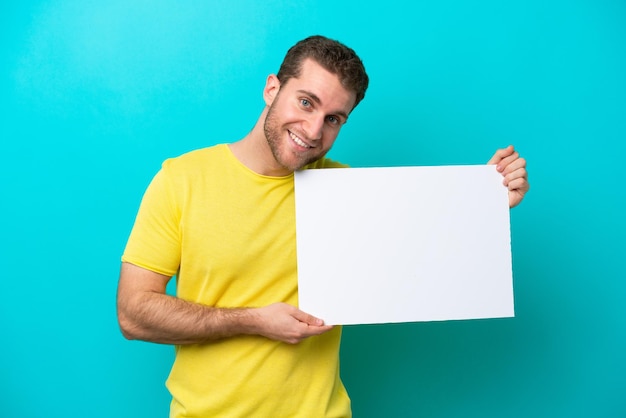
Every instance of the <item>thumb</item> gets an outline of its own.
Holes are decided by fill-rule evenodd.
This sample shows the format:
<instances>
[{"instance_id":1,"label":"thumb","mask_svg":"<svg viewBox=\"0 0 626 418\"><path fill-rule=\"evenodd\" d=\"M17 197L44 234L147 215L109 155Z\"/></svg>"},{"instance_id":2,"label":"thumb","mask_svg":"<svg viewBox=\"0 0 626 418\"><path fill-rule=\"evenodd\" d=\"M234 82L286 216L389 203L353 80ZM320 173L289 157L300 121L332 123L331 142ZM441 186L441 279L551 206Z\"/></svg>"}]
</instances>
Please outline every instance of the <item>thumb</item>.
<instances>
[{"instance_id":1,"label":"thumb","mask_svg":"<svg viewBox=\"0 0 626 418\"><path fill-rule=\"evenodd\" d=\"M298 309L297 309L293 312L292 316L301 322L305 323L308 325L316 326L320 326L324 325L324 321L321 319L315 317Z\"/></svg>"}]
</instances>

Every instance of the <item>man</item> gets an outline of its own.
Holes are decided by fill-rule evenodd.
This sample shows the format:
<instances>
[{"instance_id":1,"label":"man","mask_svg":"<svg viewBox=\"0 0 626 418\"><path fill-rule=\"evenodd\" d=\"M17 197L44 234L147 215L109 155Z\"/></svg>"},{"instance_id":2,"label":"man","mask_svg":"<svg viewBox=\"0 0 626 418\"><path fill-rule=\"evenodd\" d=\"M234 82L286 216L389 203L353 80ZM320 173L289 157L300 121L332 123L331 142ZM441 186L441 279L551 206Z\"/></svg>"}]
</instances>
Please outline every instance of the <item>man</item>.
<instances>
[{"instance_id":1,"label":"man","mask_svg":"<svg viewBox=\"0 0 626 418\"><path fill-rule=\"evenodd\" d=\"M268 76L263 93L265 107L252 131L240 141L199 150L166 161L147 189L122 259L118 296L118 320L126 338L176 345L176 357L167 385L172 395L171 417L351 417L349 398L339 376L339 346L342 327L325 326L322 320L297 309L297 289L293 171L301 169L344 166L324 157L355 106L363 99L369 81L362 63L354 51L335 41L315 35L296 44L288 52L278 74ZM524 160L510 147L497 151L489 163L496 164L508 188L511 208L519 203L528 189ZM177 275L177 297L165 295L167 282Z\"/></svg>"}]
</instances>

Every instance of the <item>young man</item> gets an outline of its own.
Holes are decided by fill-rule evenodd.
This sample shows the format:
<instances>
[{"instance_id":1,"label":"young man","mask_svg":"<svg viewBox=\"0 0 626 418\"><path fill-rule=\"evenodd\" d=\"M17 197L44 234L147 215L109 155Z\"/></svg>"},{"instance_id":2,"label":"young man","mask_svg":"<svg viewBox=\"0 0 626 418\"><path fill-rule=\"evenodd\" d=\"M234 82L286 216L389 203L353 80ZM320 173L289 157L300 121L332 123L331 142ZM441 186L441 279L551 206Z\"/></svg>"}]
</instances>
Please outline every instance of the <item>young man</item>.
<instances>
[{"instance_id":1,"label":"young man","mask_svg":"<svg viewBox=\"0 0 626 418\"><path fill-rule=\"evenodd\" d=\"M297 289L293 171L302 169L344 166L324 158L351 112L364 96L369 81L362 63L354 51L337 42L318 36L305 39L290 49L277 75L268 76L263 94L266 105L252 131L240 141L199 150L166 161L147 189L123 257L118 292L118 320L126 338L176 345L176 357L167 385L172 395L171 417L351 417L350 401L339 376L339 350L341 327L325 326L323 321L297 309ZM519 203L528 189L525 162L511 147L496 152L490 163L497 164L509 192L511 208ZM165 295L167 282L177 275L177 297Z\"/></svg>"}]
</instances>

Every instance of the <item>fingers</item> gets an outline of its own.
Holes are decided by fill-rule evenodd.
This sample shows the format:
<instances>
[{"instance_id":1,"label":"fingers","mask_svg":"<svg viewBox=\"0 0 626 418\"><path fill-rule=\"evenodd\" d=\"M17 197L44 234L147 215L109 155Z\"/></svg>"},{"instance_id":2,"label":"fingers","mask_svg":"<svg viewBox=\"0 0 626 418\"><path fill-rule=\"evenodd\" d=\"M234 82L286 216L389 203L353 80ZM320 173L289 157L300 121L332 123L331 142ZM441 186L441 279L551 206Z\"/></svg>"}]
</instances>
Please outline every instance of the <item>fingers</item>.
<instances>
[{"instance_id":1,"label":"fingers","mask_svg":"<svg viewBox=\"0 0 626 418\"><path fill-rule=\"evenodd\" d=\"M506 148L497 150L493 157L489 160L488 164L495 164L497 171L501 173L505 176L510 173L520 168L525 167L526 162L519 154L511 144Z\"/></svg>"},{"instance_id":2,"label":"fingers","mask_svg":"<svg viewBox=\"0 0 626 418\"><path fill-rule=\"evenodd\" d=\"M509 189L509 207L512 208L518 205L522 200L530 187L527 178L527 173L524 160L520 158L520 159L510 164L502 173L504 175L503 184Z\"/></svg>"},{"instance_id":3,"label":"fingers","mask_svg":"<svg viewBox=\"0 0 626 418\"><path fill-rule=\"evenodd\" d=\"M513 146L509 145L508 147L502 149L498 149L496 152L487 163L489 165L498 164L504 159L512 155L515 151Z\"/></svg>"},{"instance_id":4,"label":"fingers","mask_svg":"<svg viewBox=\"0 0 626 418\"><path fill-rule=\"evenodd\" d=\"M523 178L527 178L526 163L524 159L520 158L506 166L501 172L504 177L504 184L508 186L510 182L516 179Z\"/></svg>"},{"instance_id":5,"label":"fingers","mask_svg":"<svg viewBox=\"0 0 626 418\"><path fill-rule=\"evenodd\" d=\"M299 322L294 324L289 329L285 329L279 334L272 338L289 344L297 344L310 337L323 334L324 333L331 330L334 326L314 326Z\"/></svg>"},{"instance_id":6,"label":"fingers","mask_svg":"<svg viewBox=\"0 0 626 418\"><path fill-rule=\"evenodd\" d=\"M496 169L504 175L509 172L515 169L525 165L525 160L520 159L519 153L515 151L510 155L504 158L496 165Z\"/></svg>"},{"instance_id":7,"label":"fingers","mask_svg":"<svg viewBox=\"0 0 626 418\"><path fill-rule=\"evenodd\" d=\"M521 177L508 181L508 182L507 186L510 191L514 191L517 190L523 193L526 193L529 189L529 185L525 178Z\"/></svg>"},{"instance_id":8,"label":"fingers","mask_svg":"<svg viewBox=\"0 0 626 418\"><path fill-rule=\"evenodd\" d=\"M509 208L513 208L520 204L524 196L524 194L523 193L517 190L513 190L515 191L510 191L508 196L509 198Z\"/></svg>"},{"instance_id":9,"label":"fingers","mask_svg":"<svg viewBox=\"0 0 626 418\"><path fill-rule=\"evenodd\" d=\"M302 327L301 332L293 343L298 343L307 338L313 336L320 335L329 331L334 328L332 325L313 326L307 325L306 328Z\"/></svg>"},{"instance_id":10,"label":"fingers","mask_svg":"<svg viewBox=\"0 0 626 418\"><path fill-rule=\"evenodd\" d=\"M292 311L291 316L299 322L298 326L300 333L299 337L296 342L299 342L304 339L311 336L319 335L328 331L334 327L329 325L324 325L324 321L320 319L302 311L296 308Z\"/></svg>"},{"instance_id":11,"label":"fingers","mask_svg":"<svg viewBox=\"0 0 626 418\"><path fill-rule=\"evenodd\" d=\"M493 157L489 160L488 164L495 164L497 171L501 173L504 178L502 183L509 189L509 205L511 208L518 205L522 200L529 189L529 185L527 177L526 160L519 155L512 145L507 146L509 147L497 150Z\"/></svg>"},{"instance_id":12,"label":"fingers","mask_svg":"<svg viewBox=\"0 0 626 418\"><path fill-rule=\"evenodd\" d=\"M325 323L322 320L302 311L296 308L295 307L291 314L294 318L301 322L311 326L321 326Z\"/></svg>"}]
</instances>

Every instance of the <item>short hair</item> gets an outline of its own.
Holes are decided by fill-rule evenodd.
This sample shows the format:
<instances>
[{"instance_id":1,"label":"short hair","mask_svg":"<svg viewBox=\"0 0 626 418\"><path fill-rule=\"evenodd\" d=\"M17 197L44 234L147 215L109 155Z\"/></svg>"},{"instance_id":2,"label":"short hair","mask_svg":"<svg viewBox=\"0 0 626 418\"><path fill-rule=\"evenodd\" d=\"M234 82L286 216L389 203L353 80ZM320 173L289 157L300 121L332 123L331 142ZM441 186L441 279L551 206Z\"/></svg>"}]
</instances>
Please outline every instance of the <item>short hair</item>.
<instances>
[{"instance_id":1,"label":"short hair","mask_svg":"<svg viewBox=\"0 0 626 418\"><path fill-rule=\"evenodd\" d=\"M312 59L328 71L338 76L343 86L356 94L356 100L353 109L364 98L369 82L363 63L354 50L339 42L319 35L315 35L302 40L297 43L289 49L280 67L277 77L281 83L285 83L291 78L299 77L303 62L308 58Z\"/></svg>"}]
</instances>

